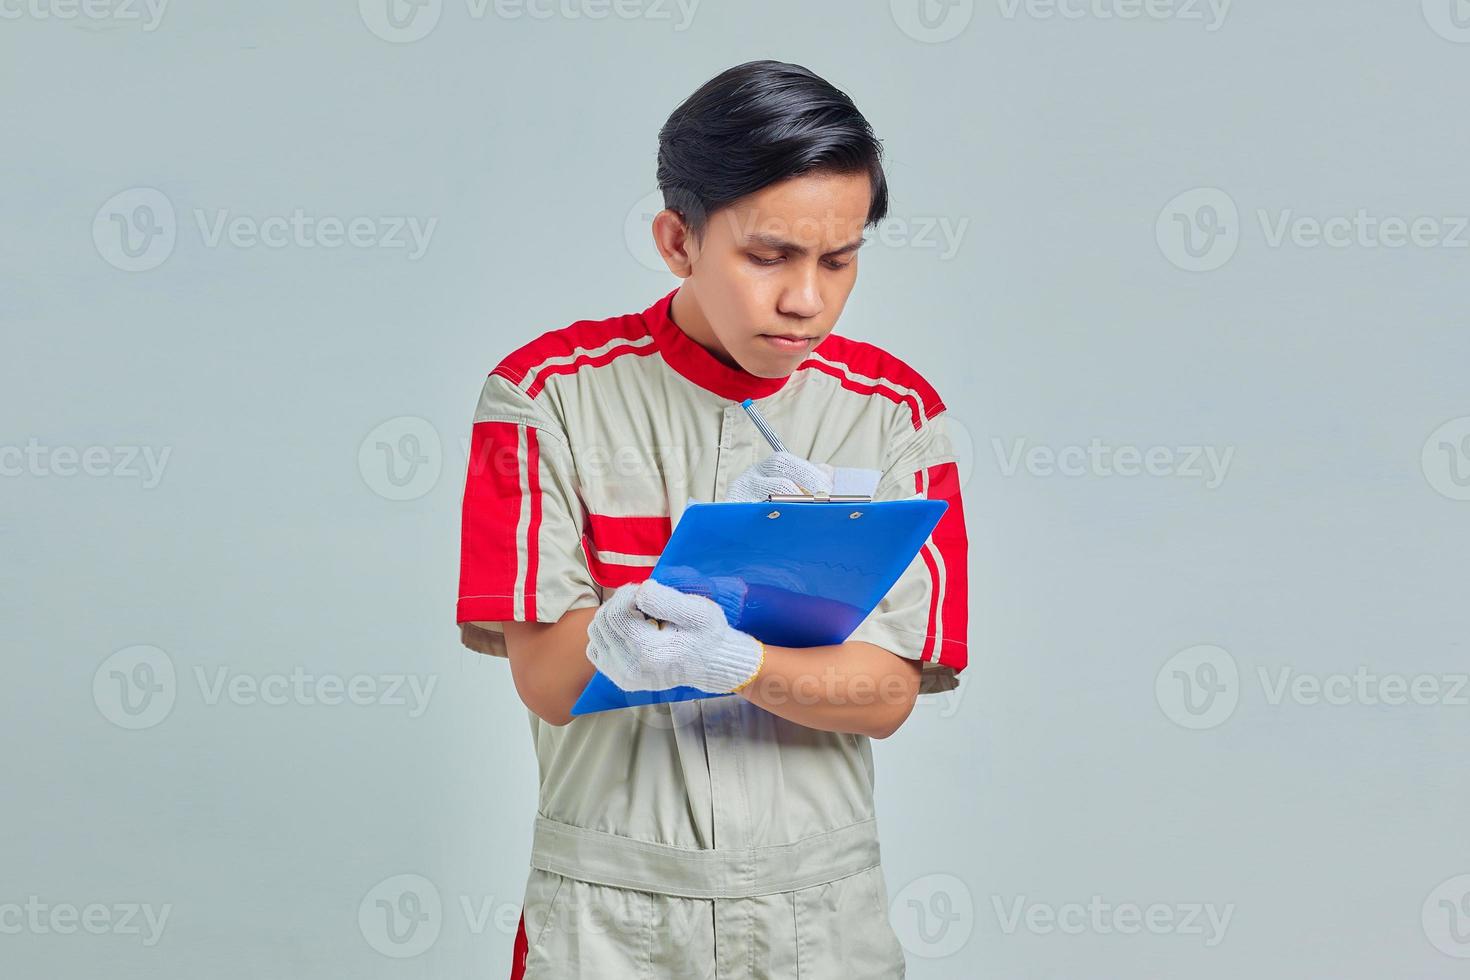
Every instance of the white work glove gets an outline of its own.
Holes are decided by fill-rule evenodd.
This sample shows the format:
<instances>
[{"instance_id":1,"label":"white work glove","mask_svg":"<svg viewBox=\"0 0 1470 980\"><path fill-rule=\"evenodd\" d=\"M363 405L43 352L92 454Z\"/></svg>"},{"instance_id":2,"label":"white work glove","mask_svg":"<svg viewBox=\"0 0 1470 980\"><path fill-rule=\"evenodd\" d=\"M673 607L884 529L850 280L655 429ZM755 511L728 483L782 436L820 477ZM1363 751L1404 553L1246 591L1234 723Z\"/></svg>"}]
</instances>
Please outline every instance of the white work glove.
<instances>
[{"instance_id":1,"label":"white work glove","mask_svg":"<svg viewBox=\"0 0 1470 980\"><path fill-rule=\"evenodd\" d=\"M788 452L773 453L737 475L731 483L724 499L728 501L766 501L769 494L790 494L823 492L832 493L835 467L824 463L814 463Z\"/></svg>"},{"instance_id":2,"label":"white work glove","mask_svg":"<svg viewBox=\"0 0 1470 980\"><path fill-rule=\"evenodd\" d=\"M739 474L732 483L724 499L728 501L765 501L770 493L811 493L820 490L832 494L873 495L881 478L881 472L875 469L835 466L825 463L814 463L787 452L777 452Z\"/></svg>"},{"instance_id":3,"label":"white work glove","mask_svg":"<svg viewBox=\"0 0 1470 980\"><path fill-rule=\"evenodd\" d=\"M733 692L753 679L764 662L764 645L753 637L730 626L720 605L705 596L687 594L653 580L619 586L598 609L589 626L587 658L623 691L659 691L686 685L712 694ZM653 623L648 616L663 622Z\"/></svg>"},{"instance_id":4,"label":"white work glove","mask_svg":"<svg viewBox=\"0 0 1470 980\"><path fill-rule=\"evenodd\" d=\"M716 602L726 614L727 621L733 624L739 623L743 615L749 587L741 577L723 575L707 576L691 566L676 565L667 567L660 572L660 582L683 593L706 597Z\"/></svg>"}]
</instances>

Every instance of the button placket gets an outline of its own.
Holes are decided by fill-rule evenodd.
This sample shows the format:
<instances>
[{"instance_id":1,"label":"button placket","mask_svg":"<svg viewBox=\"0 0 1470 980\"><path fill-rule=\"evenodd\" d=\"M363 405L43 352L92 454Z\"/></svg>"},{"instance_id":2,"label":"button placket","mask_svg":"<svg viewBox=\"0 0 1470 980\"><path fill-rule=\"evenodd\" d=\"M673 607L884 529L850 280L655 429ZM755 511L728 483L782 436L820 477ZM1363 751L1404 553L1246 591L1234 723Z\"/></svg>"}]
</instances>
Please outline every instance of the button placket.
<instances>
[{"instance_id":1,"label":"button placket","mask_svg":"<svg viewBox=\"0 0 1470 980\"><path fill-rule=\"evenodd\" d=\"M730 481L735 474L733 470L734 464L731 451L734 437L734 423L728 407L722 414L718 447L714 495L712 499L716 501L723 499Z\"/></svg>"},{"instance_id":2,"label":"button placket","mask_svg":"<svg viewBox=\"0 0 1470 980\"><path fill-rule=\"evenodd\" d=\"M715 846L722 848L747 846L749 835L749 810L742 752L739 695L700 700L700 715L705 734L712 792ZM755 431L740 404L725 407L721 421L715 500L722 500L730 482L750 463L748 459L752 446L748 435Z\"/></svg>"}]
</instances>

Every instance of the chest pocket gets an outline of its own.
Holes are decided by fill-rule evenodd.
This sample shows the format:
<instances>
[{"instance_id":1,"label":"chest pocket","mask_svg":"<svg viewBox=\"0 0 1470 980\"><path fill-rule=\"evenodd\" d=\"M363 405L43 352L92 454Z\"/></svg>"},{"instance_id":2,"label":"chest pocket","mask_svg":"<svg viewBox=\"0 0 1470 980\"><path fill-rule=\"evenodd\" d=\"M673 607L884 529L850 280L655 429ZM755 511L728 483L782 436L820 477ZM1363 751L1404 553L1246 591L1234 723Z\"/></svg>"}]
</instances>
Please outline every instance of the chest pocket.
<instances>
[{"instance_id":1,"label":"chest pocket","mask_svg":"<svg viewBox=\"0 0 1470 980\"><path fill-rule=\"evenodd\" d=\"M615 588L624 584L641 582L649 577L672 532L672 521L669 515L640 515L622 516L588 513L588 521L582 537L582 544L589 571L594 581L605 588Z\"/></svg>"}]
</instances>

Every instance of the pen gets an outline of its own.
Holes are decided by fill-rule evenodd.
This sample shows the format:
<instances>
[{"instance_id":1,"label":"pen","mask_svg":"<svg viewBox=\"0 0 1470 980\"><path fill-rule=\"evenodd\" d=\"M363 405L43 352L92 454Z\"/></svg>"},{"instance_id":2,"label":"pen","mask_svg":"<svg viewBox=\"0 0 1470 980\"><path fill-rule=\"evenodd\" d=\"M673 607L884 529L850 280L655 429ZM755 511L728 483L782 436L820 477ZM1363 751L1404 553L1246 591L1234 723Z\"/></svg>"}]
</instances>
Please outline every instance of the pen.
<instances>
[{"instance_id":1,"label":"pen","mask_svg":"<svg viewBox=\"0 0 1470 980\"><path fill-rule=\"evenodd\" d=\"M753 399L747 398L740 403L759 431L776 452L786 452L784 446L765 421L753 404ZM859 494L830 494L824 491L814 493L797 483L800 493L794 496L815 498L822 501L832 500L871 501L871 495ZM770 495L769 499L775 500L778 495ZM781 499L788 499L788 495L782 494Z\"/></svg>"},{"instance_id":2,"label":"pen","mask_svg":"<svg viewBox=\"0 0 1470 980\"><path fill-rule=\"evenodd\" d=\"M768 426L762 416L755 407L751 398L747 398L740 403L759 431L772 447L775 452L786 452L784 446L780 440ZM802 495L809 495L809 490L796 483Z\"/></svg>"},{"instance_id":3,"label":"pen","mask_svg":"<svg viewBox=\"0 0 1470 980\"><path fill-rule=\"evenodd\" d=\"M741 404L759 431L776 452L785 452L784 446L779 439L770 429L753 404L753 399L747 398Z\"/></svg>"}]
</instances>

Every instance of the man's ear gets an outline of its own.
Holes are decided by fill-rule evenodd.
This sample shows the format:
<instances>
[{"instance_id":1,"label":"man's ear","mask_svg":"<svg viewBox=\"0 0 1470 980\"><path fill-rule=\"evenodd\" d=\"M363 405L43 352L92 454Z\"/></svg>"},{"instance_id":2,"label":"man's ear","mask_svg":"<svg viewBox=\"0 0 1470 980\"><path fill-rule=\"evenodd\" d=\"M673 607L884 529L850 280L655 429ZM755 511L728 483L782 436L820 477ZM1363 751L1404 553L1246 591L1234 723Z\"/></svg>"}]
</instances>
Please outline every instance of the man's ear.
<instances>
[{"instance_id":1,"label":"man's ear","mask_svg":"<svg viewBox=\"0 0 1470 980\"><path fill-rule=\"evenodd\" d=\"M665 207L655 216L652 223L652 233L655 245L670 271L679 278L688 278L692 273L692 265L698 249L698 244L681 215Z\"/></svg>"}]
</instances>

